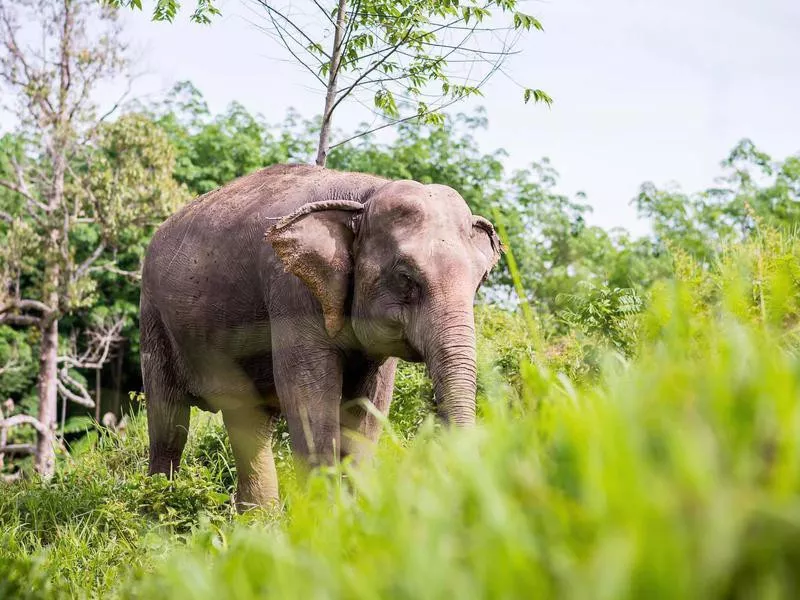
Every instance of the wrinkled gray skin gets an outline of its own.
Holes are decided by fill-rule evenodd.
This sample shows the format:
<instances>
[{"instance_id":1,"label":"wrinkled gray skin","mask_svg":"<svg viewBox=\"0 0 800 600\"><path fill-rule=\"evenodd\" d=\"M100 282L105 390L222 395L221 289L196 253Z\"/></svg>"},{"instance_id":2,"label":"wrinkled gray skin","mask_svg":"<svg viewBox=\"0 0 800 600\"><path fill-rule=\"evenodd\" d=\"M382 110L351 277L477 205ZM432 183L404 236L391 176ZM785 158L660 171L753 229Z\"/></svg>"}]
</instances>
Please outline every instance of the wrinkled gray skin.
<instances>
[{"instance_id":1,"label":"wrinkled gray skin","mask_svg":"<svg viewBox=\"0 0 800 600\"><path fill-rule=\"evenodd\" d=\"M155 234L144 261L141 300L141 355L150 441L150 474L175 472L187 438L190 405L222 413L235 455L238 474L237 506L268 505L279 497L271 444L273 422L280 411L286 416L293 451L309 465L330 464L347 455L366 456L379 433L380 418L363 407L366 398L385 416L390 405L397 358L427 363L441 414L447 422L463 426L475 423L476 366L473 303L477 288L499 257L500 242L487 220L473 216L461 196L450 188L311 167L279 165L253 173L199 198L168 219Z\"/></svg>"}]
</instances>

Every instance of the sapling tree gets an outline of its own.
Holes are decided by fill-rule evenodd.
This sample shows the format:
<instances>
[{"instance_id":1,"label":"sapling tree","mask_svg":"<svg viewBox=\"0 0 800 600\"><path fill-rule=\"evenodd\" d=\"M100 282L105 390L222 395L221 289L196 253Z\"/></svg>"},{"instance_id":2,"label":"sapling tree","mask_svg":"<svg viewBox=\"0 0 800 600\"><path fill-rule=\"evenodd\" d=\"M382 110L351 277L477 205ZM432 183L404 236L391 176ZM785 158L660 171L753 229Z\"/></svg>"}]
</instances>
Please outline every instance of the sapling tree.
<instances>
[{"instance_id":1,"label":"sapling tree","mask_svg":"<svg viewBox=\"0 0 800 600\"><path fill-rule=\"evenodd\" d=\"M250 0L265 13L266 22L259 26L282 45L295 63L306 71L324 93L324 102L317 146L316 163L324 166L330 149L376 130L414 119L427 124L443 122L442 110L463 99L481 94L489 80L498 73L509 75L506 70L507 59L517 52L518 42L526 32L543 29L539 20L521 10L522 0L254 0ZM334 114L345 101L356 101L382 122L332 144L330 139ZM157 0L153 20L173 21L179 6L175 0ZM191 19L207 23L219 11L212 2L200 0ZM520 85L522 102L553 102L544 91ZM142 9L141 0L102 0L115 5Z\"/></svg>"},{"instance_id":2,"label":"sapling tree","mask_svg":"<svg viewBox=\"0 0 800 600\"><path fill-rule=\"evenodd\" d=\"M281 5L270 0L255 0L265 11L268 21L265 28L316 81L325 92L316 159L317 165L324 165L330 149L372 131L412 119L425 123L443 123L441 110L467 97L479 95L494 74L503 73L507 59L516 52L517 44L526 31L543 29L535 17L521 11L518 0L337 0L328 3L312 0L302 9L294 1ZM330 140L334 112L348 99L358 102L381 118L381 123L333 144ZM541 90L521 86L522 101L552 102L550 97Z\"/></svg>"}]
</instances>

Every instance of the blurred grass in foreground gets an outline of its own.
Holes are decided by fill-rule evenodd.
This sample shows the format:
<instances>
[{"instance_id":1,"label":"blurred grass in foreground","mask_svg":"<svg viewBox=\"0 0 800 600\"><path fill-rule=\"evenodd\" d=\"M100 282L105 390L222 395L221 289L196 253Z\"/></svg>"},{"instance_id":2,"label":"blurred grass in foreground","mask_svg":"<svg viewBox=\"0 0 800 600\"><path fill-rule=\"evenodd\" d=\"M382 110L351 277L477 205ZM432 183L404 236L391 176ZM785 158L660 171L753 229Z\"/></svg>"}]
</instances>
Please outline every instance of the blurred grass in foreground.
<instances>
[{"instance_id":1,"label":"blurred grass in foreground","mask_svg":"<svg viewBox=\"0 0 800 600\"><path fill-rule=\"evenodd\" d=\"M646 298L647 311L635 317L637 347L632 360L607 352L592 377L571 377L582 347L603 342L573 332L568 338L550 339L536 356L518 319L490 309L480 313L481 343L480 426L471 431L438 431L427 418L409 444L406 433L421 422L427 391L418 371L407 367L398 387L399 404L374 462L356 469L343 464L346 480L321 473L301 489L294 481L283 438L277 441L285 504L281 514L233 516L227 496L234 481L233 463L217 418L196 417L185 468L174 482L144 478L145 430L143 421L136 418L123 439L106 434L89 441L52 483L24 482L3 488L0 497L0 597L115 596L142 598L479 598L528 597L621 598L774 598L794 596L800 587L800 361L797 350L800 280L800 240L770 232L721 253L717 264L705 269L676 253L676 280L659 283Z\"/></svg>"}]
</instances>

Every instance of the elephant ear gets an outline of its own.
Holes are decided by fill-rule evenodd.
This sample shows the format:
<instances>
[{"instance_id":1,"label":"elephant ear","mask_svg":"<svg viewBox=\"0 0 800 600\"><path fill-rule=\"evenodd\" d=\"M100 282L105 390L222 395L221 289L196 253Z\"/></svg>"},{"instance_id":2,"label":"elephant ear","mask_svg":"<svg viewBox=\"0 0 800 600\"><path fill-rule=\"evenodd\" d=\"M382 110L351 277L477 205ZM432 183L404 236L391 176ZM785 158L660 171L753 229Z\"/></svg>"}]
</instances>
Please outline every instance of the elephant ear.
<instances>
[{"instance_id":1,"label":"elephant ear","mask_svg":"<svg viewBox=\"0 0 800 600\"><path fill-rule=\"evenodd\" d=\"M284 265L285 271L292 273L302 280L321 304L327 333L333 338L344 326L345 303L347 299L353 267L352 249L356 220L364 205L353 201L322 201L305 205L295 212L283 218L264 235Z\"/></svg>"},{"instance_id":2,"label":"elephant ear","mask_svg":"<svg viewBox=\"0 0 800 600\"><path fill-rule=\"evenodd\" d=\"M476 234L475 238L479 240L478 243L482 251L489 259L489 264L487 271L491 270L497 263L502 253L505 249L494 228L491 222L480 216L473 216L473 230Z\"/></svg>"}]
</instances>

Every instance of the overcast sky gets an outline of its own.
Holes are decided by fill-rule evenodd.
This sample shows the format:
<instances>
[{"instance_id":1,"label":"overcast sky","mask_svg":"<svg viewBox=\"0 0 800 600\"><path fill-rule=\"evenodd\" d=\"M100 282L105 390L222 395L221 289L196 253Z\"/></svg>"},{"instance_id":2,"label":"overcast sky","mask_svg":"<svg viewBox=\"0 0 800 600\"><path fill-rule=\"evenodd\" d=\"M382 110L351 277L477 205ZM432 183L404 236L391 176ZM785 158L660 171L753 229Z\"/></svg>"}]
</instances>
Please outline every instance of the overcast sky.
<instances>
[{"instance_id":1,"label":"overcast sky","mask_svg":"<svg viewBox=\"0 0 800 600\"><path fill-rule=\"evenodd\" d=\"M520 90L501 76L491 81L479 103L486 106L490 129L478 135L482 150L489 151L502 147L509 151L508 169L514 169L547 155L561 175L561 189L568 194L584 190L594 208L593 222L607 227L622 226L638 232L645 230L629 204L643 180L662 185L675 181L689 191L711 184L727 151L744 136L778 159L800 150L800 0L547 0L527 2L524 10L540 18L546 33L532 32L507 68L517 81L546 90L556 100L552 107L523 105ZM147 13L125 13L126 32L143 55L139 66L150 73L136 82L135 95L156 97L178 80L189 79L203 92L213 111L220 111L233 100L277 123L292 105L308 118L321 111L322 98L309 76L284 58L284 52L253 26L255 2L231 0L219 3L225 15L208 28L188 23L188 10L195 0L187 0L176 24L152 24ZM365 118L363 109L355 104L339 117L338 127L351 131Z\"/></svg>"}]
</instances>

